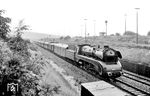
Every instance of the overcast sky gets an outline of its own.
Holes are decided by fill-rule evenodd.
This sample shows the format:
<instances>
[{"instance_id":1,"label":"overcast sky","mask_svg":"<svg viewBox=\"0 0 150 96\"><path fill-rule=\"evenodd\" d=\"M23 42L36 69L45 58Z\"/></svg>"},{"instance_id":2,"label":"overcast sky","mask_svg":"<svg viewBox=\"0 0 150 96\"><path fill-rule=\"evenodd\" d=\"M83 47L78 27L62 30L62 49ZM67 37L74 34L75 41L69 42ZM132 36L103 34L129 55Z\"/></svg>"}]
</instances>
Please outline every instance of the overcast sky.
<instances>
[{"instance_id":1,"label":"overcast sky","mask_svg":"<svg viewBox=\"0 0 150 96\"><path fill-rule=\"evenodd\" d=\"M136 32L136 10L133 8L140 8L139 12L138 10L139 16L139 34L146 35L147 33L150 29L150 5L149 0L2 0L1 3L0 9L2 9L6 10L6 15L11 18L12 18L12 25L15 25L19 20L24 19L26 24L30 25L33 32L46 33L56 35L69 35L73 36L80 35L84 36L85 28L85 20L83 19L87 19L86 23L87 25L87 33L89 33L91 37L92 36L94 35L94 20L96 21L95 24L96 34L97 36L99 32L105 32L106 27L105 24L105 20L109 21L108 22L108 34L114 34L117 32L123 34L125 30L125 14L127 14L127 30L130 30Z\"/></svg>"}]
</instances>

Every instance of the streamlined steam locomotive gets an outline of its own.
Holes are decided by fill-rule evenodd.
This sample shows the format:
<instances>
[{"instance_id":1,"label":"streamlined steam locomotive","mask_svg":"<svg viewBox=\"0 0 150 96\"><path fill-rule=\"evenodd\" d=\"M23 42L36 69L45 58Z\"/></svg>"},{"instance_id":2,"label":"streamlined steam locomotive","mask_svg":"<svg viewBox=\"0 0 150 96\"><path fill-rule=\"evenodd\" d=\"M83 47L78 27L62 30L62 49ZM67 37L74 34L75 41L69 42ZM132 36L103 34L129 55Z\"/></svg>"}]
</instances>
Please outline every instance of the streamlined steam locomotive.
<instances>
[{"instance_id":1,"label":"streamlined steam locomotive","mask_svg":"<svg viewBox=\"0 0 150 96\"><path fill-rule=\"evenodd\" d=\"M116 78L122 75L122 66L119 60L119 59L123 58L122 57L120 52L115 50L111 48L108 47L110 46L104 46L104 48L99 48L97 49L88 44L82 44L84 45L79 45L77 50L76 58L76 62L80 62L78 63L82 65L80 66L86 67L86 69L90 70L94 70L96 72L100 75L106 76L107 77Z\"/></svg>"}]
</instances>

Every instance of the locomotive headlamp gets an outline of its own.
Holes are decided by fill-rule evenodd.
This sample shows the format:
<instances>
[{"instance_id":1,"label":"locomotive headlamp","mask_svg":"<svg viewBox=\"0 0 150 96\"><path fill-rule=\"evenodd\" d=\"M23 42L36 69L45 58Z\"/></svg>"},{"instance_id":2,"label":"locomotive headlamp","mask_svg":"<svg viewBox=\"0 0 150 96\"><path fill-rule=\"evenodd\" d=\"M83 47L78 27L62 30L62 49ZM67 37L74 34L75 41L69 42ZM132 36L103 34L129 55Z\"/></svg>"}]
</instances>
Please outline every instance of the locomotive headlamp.
<instances>
[{"instance_id":1,"label":"locomotive headlamp","mask_svg":"<svg viewBox=\"0 0 150 96\"><path fill-rule=\"evenodd\" d=\"M107 72L108 76L112 76L112 72Z\"/></svg>"}]
</instances>

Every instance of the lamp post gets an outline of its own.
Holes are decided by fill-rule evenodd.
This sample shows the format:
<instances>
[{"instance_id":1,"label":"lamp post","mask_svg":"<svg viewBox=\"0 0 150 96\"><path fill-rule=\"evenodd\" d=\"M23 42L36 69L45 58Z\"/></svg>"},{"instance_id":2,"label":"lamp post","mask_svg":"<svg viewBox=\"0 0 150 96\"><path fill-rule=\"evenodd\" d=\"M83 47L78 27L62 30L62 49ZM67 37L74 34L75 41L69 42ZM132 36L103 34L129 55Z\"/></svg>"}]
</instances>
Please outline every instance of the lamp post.
<instances>
[{"instance_id":1,"label":"lamp post","mask_svg":"<svg viewBox=\"0 0 150 96\"><path fill-rule=\"evenodd\" d=\"M137 10L136 15L136 29L137 33L136 38L136 42L138 45L138 10L141 8L134 8Z\"/></svg>"},{"instance_id":2,"label":"lamp post","mask_svg":"<svg viewBox=\"0 0 150 96\"><path fill-rule=\"evenodd\" d=\"M86 27L86 23L87 19L83 19L85 20L85 44L86 42L86 31L87 31Z\"/></svg>"},{"instance_id":3,"label":"lamp post","mask_svg":"<svg viewBox=\"0 0 150 96\"><path fill-rule=\"evenodd\" d=\"M106 37L107 35L107 25L108 21L106 20L105 22L106 26Z\"/></svg>"}]
</instances>

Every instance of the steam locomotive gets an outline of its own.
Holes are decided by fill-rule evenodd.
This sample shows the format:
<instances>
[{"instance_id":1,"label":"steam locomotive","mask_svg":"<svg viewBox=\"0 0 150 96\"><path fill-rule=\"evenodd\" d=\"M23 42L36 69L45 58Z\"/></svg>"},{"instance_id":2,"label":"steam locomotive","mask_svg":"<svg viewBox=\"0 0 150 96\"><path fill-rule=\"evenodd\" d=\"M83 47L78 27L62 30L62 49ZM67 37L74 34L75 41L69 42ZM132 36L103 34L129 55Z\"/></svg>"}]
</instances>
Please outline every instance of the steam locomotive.
<instances>
[{"instance_id":1,"label":"steam locomotive","mask_svg":"<svg viewBox=\"0 0 150 96\"><path fill-rule=\"evenodd\" d=\"M41 42L37 42L38 45L47 49L61 56L71 60L77 62L78 66L79 66L87 70L89 70L101 76L109 78L115 78L119 77L123 74L122 70L122 66L119 60L122 58L121 54L120 52L113 49L108 46L104 46L103 48L98 48L94 47L89 44L74 45L70 45L59 43L55 43Z\"/></svg>"}]
</instances>

